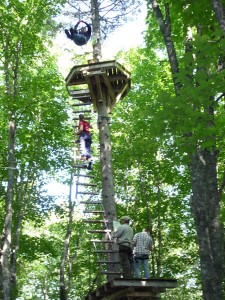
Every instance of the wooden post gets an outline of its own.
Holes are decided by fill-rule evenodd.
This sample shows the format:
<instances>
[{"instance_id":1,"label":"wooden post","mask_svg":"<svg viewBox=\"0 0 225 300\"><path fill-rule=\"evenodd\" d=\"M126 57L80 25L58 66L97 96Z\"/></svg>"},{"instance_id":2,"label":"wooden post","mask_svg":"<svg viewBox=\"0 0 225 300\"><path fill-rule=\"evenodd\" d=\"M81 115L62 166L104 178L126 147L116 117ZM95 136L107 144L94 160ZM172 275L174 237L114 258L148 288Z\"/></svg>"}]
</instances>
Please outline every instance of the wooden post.
<instances>
[{"instance_id":1,"label":"wooden post","mask_svg":"<svg viewBox=\"0 0 225 300\"><path fill-rule=\"evenodd\" d=\"M109 96L104 86L101 89L101 97L100 101L97 101L98 121L100 148L101 177L102 181L102 199L105 212L105 216L108 221L108 229L113 230L113 223L117 218L115 197L113 173L112 160L111 143L109 123L110 119L109 114L108 116L109 107L107 107L107 99ZM110 264L106 266L109 273L107 277L108 281L109 281L117 276L110 273L117 273L121 270L118 264ZM119 261L118 253L109 253L107 259L111 261ZM111 243L106 245L107 249L117 251L117 245Z\"/></svg>"}]
</instances>

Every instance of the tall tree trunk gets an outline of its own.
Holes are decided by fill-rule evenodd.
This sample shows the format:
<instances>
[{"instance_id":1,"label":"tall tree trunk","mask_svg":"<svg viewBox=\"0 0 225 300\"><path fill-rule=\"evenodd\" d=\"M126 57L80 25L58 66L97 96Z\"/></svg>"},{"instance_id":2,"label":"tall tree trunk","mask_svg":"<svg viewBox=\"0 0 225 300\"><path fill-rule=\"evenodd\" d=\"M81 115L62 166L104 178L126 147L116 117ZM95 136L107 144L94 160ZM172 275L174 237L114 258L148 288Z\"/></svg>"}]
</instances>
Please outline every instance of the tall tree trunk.
<instances>
[{"instance_id":1,"label":"tall tree trunk","mask_svg":"<svg viewBox=\"0 0 225 300\"><path fill-rule=\"evenodd\" d=\"M9 262L11 251L11 246L12 224L12 207L13 199L14 179L15 157L14 153L15 149L15 123L11 115L10 117L8 128L9 137L8 152L8 163L9 167L8 176L8 182L6 200L5 215L3 233L2 238L1 261L2 273L3 295L4 300L11 300L11 276Z\"/></svg>"},{"instance_id":2,"label":"tall tree trunk","mask_svg":"<svg viewBox=\"0 0 225 300\"><path fill-rule=\"evenodd\" d=\"M201 273L203 293L203 300L217 300L222 299L222 267L223 263L222 246L222 234L220 220L220 197L218 192L217 175L217 152L215 148L211 150L203 149L199 149L197 145L190 157L190 172L192 183L192 188L193 196L191 202L191 206L197 232L197 236L199 248L199 252L201 267ZM173 76L176 94L179 94L179 91L182 87L176 79L177 72L179 71L175 49L171 37L171 29L168 4L167 3L165 8L166 16L165 21L159 6L156 0L151 0L152 6L167 48L167 51ZM213 117L213 112L206 108L204 113L207 115ZM207 136L210 140L215 137ZM212 123L207 126L215 126ZM187 80L191 80L189 76Z\"/></svg>"},{"instance_id":3,"label":"tall tree trunk","mask_svg":"<svg viewBox=\"0 0 225 300\"><path fill-rule=\"evenodd\" d=\"M102 184L102 193L103 203L108 220L109 220L112 227L112 222L116 217L116 205L114 196L115 192L114 189L113 174L112 163L111 144L109 122L108 109L106 105L107 101L106 99L101 102L98 108L98 121L100 141L100 160L101 164ZM104 90L103 94L103 98L107 98L108 96Z\"/></svg>"},{"instance_id":4,"label":"tall tree trunk","mask_svg":"<svg viewBox=\"0 0 225 300\"><path fill-rule=\"evenodd\" d=\"M63 250L61 258L60 271L60 300L66 300L67 298L67 292L65 280L65 268L66 260L68 253L71 238L72 230L73 217L75 202L76 204L75 200L73 203L72 198L72 190L73 174L71 174L70 184L69 201L69 221L68 223L66 236L64 241Z\"/></svg>"},{"instance_id":5,"label":"tall tree trunk","mask_svg":"<svg viewBox=\"0 0 225 300\"><path fill-rule=\"evenodd\" d=\"M216 17L217 18L220 29L225 33L225 10L221 1L222 0L211 0L212 6L215 13Z\"/></svg>"},{"instance_id":6,"label":"tall tree trunk","mask_svg":"<svg viewBox=\"0 0 225 300\"><path fill-rule=\"evenodd\" d=\"M99 6L98 0L91 0L92 19L93 35L93 58L94 62L99 62L102 56L101 45L101 38L100 25Z\"/></svg>"},{"instance_id":7,"label":"tall tree trunk","mask_svg":"<svg viewBox=\"0 0 225 300\"><path fill-rule=\"evenodd\" d=\"M177 79L177 75L179 71L179 67L175 49L174 44L172 40L171 26L170 21L170 17L169 6L167 2L165 5L165 14L166 16L164 20L163 15L159 6L157 0L149 0L151 1L153 10L157 21L165 43L170 64L175 90L176 94L179 90L181 86L179 82Z\"/></svg>"},{"instance_id":8,"label":"tall tree trunk","mask_svg":"<svg viewBox=\"0 0 225 300\"><path fill-rule=\"evenodd\" d=\"M4 72L5 76L6 93L8 98L9 103L8 122L8 181L6 197L5 208L5 214L3 231L2 236L1 261L2 280L3 290L3 299L7 300L11 299L11 277L9 261L11 252L12 221L12 207L13 201L14 183L15 161L15 135L16 131L15 112L15 106L16 90L18 71L18 59L14 66L13 81L11 81L9 67L10 63L9 46L10 36L6 37L5 52ZM19 55L17 54L17 60Z\"/></svg>"},{"instance_id":9,"label":"tall tree trunk","mask_svg":"<svg viewBox=\"0 0 225 300\"><path fill-rule=\"evenodd\" d=\"M116 207L115 198L114 184L112 163L111 142L110 136L109 121L108 111L109 109L106 104L111 102L106 98L109 96L104 88L102 86L102 93L103 101L98 101L98 124L99 128L100 148L100 161L101 165L102 185L102 196L104 209L108 223L108 229L113 230L113 221L117 219ZM119 271L119 267L118 264L111 264L107 266L107 271ZM109 254L108 260L114 261L118 261L118 254ZM109 250L116 250L116 245L111 243L108 247ZM109 275L107 280L111 280L114 276Z\"/></svg>"},{"instance_id":10,"label":"tall tree trunk","mask_svg":"<svg viewBox=\"0 0 225 300\"><path fill-rule=\"evenodd\" d=\"M17 298L17 261L20 244L20 239L22 228L22 224L26 210L26 207L29 200L32 192L33 192L33 186L36 180L33 176L31 179L31 176L34 172L34 170L31 166L28 173L24 176L23 171L21 171L21 175L19 179L20 185L20 186L17 192L17 205L18 205L16 222L15 227L15 233L12 233L12 247L10 264L11 280L11 287L12 291L11 296L12 300ZM24 177L29 180L24 181Z\"/></svg>"},{"instance_id":11,"label":"tall tree trunk","mask_svg":"<svg viewBox=\"0 0 225 300\"><path fill-rule=\"evenodd\" d=\"M161 210L161 182L159 176L157 179L157 200L158 212L157 233L158 243L158 247L157 260L156 258L157 264L157 276L160 277L162 270L162 231ZM160 172L160 163L157 159L158 170L158 174L162 174Z\"/></svg>"},{"instance_id":12,"label":"tall tree trunk","mask_svg":"<svg viewBox=\"0 0 225 300\"><path fill-rule=\"evenodd\" d=\"M196 227L200 258L202 279L203 293L205 300L215 300L222 299L222 266L223 258L222 235L221 225L219 217L220 205L220 199L217 184L217 159L216 150L208 151L210 150L199 150L198 152L192 155L190 168L192 181L192 187L193 195L190 202L192 211L194 218Z\"/></svg>"},{"instance_id":13,"label":"tall tree trunk","mask_svg":"<svg viewBox=\"0 0 225 300\"><path fill-rule=\"evenodd\" d=\"M140 164L139 162L139 173L141 188L141 199L145 200L144 201L144 205L146 208L146 224L148 224L149 225L145 227L148 227L152 229L152 214L150 206L151 198L148 193L145 192L148 190L148 186L147 188L145 183L150 181L147 174L144 169L143 167L145 164L144 160L143 162L142 160ZM153 277L155 277L156 272L155 269L155 252L157 251L151 251L151 272ZM153 249L155 249L155 244L154 239L152 233L151 235L153 243ZM145 180L142 179L145 178Z\"/></svg>"}]
</instances>

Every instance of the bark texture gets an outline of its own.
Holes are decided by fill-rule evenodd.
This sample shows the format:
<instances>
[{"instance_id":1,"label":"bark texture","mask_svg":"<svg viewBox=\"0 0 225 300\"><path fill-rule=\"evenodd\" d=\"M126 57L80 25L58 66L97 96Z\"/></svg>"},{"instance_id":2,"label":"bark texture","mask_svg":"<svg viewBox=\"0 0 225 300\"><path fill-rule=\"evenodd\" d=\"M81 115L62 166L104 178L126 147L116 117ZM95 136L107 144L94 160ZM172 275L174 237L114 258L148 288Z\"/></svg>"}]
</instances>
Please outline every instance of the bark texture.
<instances>
[{"instance_id":1,"label":"bark texture","mask_svg":"<svg viewBox=\"0 0 225 300\"><path fill-rule=\"evenodd\" d=\"M222 299L222 264L223 258L222 235L220 220L219 218L220 214L220 200L217 183L217 158L216 151L200 150L192 155L190 169L192 181L192 187L193 195L190 202L192 211L194 217L197 233L197 238L199 247L199 251L201 268L202 280L203 296L205 300L214 300Z\"/></svg>"},{"instance_id":2,"label":"bark texture","mask_svg":"<svg viewBox=\"0 0 225 300\"><path fill-rule=\"evenodd\" d=\"M192 195L190 203L196 227L200 261L203 296L203 300L217 300L222 299L222 276L223 252L222 231L220 221L220 194L218 189L217 174L217 162L216 137L210 135L202 137L205 141L210 140L215 145L208 150L200 146L202 142L196 143L190 156L190 172L192 183ZM159 6L157 0L151 0L153 10L166 46L174 82L175 91L178 96L182 86L176 79L179 71L178 62L172 39L171 28L168 4L165 4L165 20ZM211 121L206 123L206 127L214 127L214 112L212 108L214 99L210 98L203 103L204 112L206 119ZM222 29L224 25L224 10L222 9L220 1L212 1L217 15L220 19L219 23ZM187 80L192 81L193 77L193 73L187 73ZM190 52L192 49L187 43L185 50ZM191 132L188 134L189 138L192 134ZM193 105L193 110L196 109Z\"/></svg>"},{"instance_id":3,"label":"bark texture","mask_svg":"<svg viewBox=\"0 0 225 300\"><path fill-rule=\"evenodd\" d=\"M76 203L74 200L72 203L72 188L73 178L73 174L71 174L70 184L69 203L69 218L68 222L66 235L64 240L63 249L61 257L60 270L60 300L66 300L67 298L67 291L65 279L65 269L66 261L68 254L70 242L72 234L72 230L73 220L74 208Z\"/></svg>"},{"instance_id":4,"label":"bark texture","mask_svg":"<svg viewBox=\"0 0 225 300\"><path fill-rule=\"evenodd\" d=\"M8 100L8 178L6 198L5 205L5 212L4 225L2 234L1 255L1 260L0 260L2 276L3 300L11 300L11 280L10 263L9 263L11 252L12 226L12 211L14 188L15 159L15 136L16 132L15 109L15 105L17 93L17 83L19 67L19 56L20 50L18 47L14 66L13 75L13 79L11 79L10 68L11 64L9 51L9 47L10 37L7 35L4 47L5 52L4 65L4 71L6 91L7 96Z\"/></svg>"},{"instance_id":5,"label":"bark texture","mask_svg":"<svg viewBox=\"0 0 225 300\"><path fill-rule=\"evenodd\" d=\"M108 229L113 230L113 221L117 219L116 207L114 187L113 171L112 164L111 141L110 136L109 119L110 119L108 115L109 107L107 107L107 103L111 103L107 99L109 96L103 86L102 91L103 100L99 101L98 110L98 124L99 128L100 148L100 161L101 165L102 185L102 198L105 214L106 219L107 217L108 223ZM113 271L115 272L120 270L118 264L111 264L107 266L107 271ZM108 260L115 261L119 260L117 252L114 254L109 254ZM108 247L109 250L116 250L116 245L111 243ZM110 280L116 276L109 276L108 275L108 280Z\"/></svg>"},{"instance_id":6,"label":"bark texture","mask_svg":"<svg viewBox=\"0 0 225 300\"><path fill-rule=\"evenodd\" d=\"M92 19L93 35L93 58L94 62L98 62L101 58L102 57L101 44L101 38L100 25L99 6L98 0L91 0Z\"/></svg>"},{"instance_id":7,"label":"bark texture","mask_svg":"<svg viewBox=\"0 0 225 300\"><path fill-rule=\"evenodd\" d=\"M222 4L221 0L213 0L211 1L212 5L214 11L220 28L223 32L224 34L225 32L225 10Z\"/></svg>"}]
</instances>

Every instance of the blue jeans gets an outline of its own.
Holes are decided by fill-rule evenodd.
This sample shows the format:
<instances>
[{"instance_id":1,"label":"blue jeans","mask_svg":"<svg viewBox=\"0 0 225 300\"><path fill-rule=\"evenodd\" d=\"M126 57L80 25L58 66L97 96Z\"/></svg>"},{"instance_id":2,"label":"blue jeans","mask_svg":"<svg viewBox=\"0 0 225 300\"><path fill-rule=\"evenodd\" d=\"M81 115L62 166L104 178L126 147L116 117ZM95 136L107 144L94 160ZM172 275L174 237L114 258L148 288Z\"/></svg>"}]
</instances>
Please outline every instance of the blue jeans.
<instances>
[{"instance_id":1,"label":"blue jeans","mask_svg":"<svg viewBox=\"0 0 225 300\"><path fill-rule=\"evenodd\" d=\"M143 259L145 260L134 258L134 262L133 264L134 270L134 274L135 278L141 278L140 274L141 270L142 265L143 266L144 274L144 278L148 279L150 278L149 267L149 259Z\"/></svg>"},{"instance_id":2,"label":"blue jeans","mask_svg":"<svg viewBox=\"0 0 225 300\"><path fill-rule=\"evenodd\" d=\"M90 134L86 134L82 133L80 136L80 145L81 155L82 157L86 157L87 159L91 157L91 144L92 142Z\"/></svg>"}]
</instances>

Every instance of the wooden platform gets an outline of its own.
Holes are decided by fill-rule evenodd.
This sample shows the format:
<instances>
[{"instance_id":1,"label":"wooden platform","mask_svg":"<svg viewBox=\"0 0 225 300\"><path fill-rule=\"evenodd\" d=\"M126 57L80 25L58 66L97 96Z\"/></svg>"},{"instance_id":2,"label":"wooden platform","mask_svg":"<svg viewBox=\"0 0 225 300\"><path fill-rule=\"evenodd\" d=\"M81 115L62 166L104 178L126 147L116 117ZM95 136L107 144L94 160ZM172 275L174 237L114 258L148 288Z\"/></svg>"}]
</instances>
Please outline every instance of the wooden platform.
<instances>
[{"instance_id":1,"label":"wooden platform","mask_svg":"<svg viewBox=\"0 0 225 300\"><path fill-rule=\"evenodd\" d=\"M177 288L177 280L175 279L125 279L119 278L113 280L98 288L94 292L90 292L85 298L85 300L129 300L133 299L144 300L152 300L161 299L161 293L163 293L169 288Z\"/></svg>"},{"instance_id":2,"label":"wooden platform","mask_svg":"<svg viewBox=\"0 0 225 300\"><path fill-rule=\"evenodd\" d=\"M95 111L97 111L97 106L103 101L107 101L107 106L109 109L109 114L115 105L115 104L127 94L130 89L131 85L130 73L120 64L114 60L110 61L107 61L74 66L68 75L65 80L68 91L72 98L79 100L84 103L91 102L93 105Z\"/></svg>"}]
</instances>

